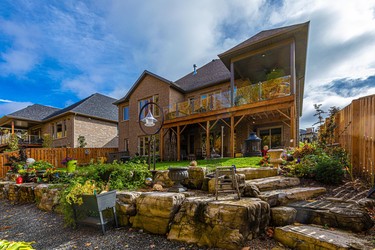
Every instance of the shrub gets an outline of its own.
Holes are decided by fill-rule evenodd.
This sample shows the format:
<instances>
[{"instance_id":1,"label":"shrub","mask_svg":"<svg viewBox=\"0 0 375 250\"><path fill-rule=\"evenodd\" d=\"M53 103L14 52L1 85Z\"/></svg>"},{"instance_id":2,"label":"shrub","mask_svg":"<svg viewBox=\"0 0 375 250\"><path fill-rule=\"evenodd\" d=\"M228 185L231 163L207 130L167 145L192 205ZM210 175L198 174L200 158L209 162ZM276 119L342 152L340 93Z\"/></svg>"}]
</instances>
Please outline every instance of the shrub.
<instances>
[{"instance_id":1,"label":"shrub","mask_svg":"<svg viewBox=\"0 0 375 250\"><path fill-rule=\"evenodd\" d=\"M295 151L293 153L293 157L296 159L300 159L307 155L315 154L316 149L316 145L315 144L307 143L300 143L300 147L295 149Z\"/></svg>"},{"instance_id":2,"label":"shrub","mask_svg":"<svg viewBox=\"0 0 375 250\"><path fill-rule=\"evenodd\" d=\"M314 171L316 180L323 183L328 184L339 184L341 183L344 176L344 172L343 167L340 162L336 159L327 156L322 158L318 161Z\"/></svg>"}]
</instances>

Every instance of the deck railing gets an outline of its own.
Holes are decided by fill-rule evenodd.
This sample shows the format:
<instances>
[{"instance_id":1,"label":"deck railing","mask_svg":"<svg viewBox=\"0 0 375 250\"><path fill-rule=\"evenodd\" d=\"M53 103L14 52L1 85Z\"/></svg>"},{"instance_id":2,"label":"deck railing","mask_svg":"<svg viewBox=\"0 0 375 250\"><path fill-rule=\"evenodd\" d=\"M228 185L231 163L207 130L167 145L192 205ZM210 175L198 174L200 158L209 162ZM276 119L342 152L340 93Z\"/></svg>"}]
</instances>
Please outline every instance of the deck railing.
<instances>
[{"instance_id":1,"label":"deck railing","mask_svg":"<svg viewBox=\"0 0 375 250\"><path fill-rule=\"evenodd\" d=\"M234 105L238 106L276 98L290 95L290 75L250 85L236 89L234 95ZM165 116L167 120L175 119L175 118L188 116L194 114L207 112L231 107L231 91L225 91L217 94L206 95L205 98L201 98L172 104L164 108Z\"/></svg>"},{"instance_id":2,"label":"deck railing","mask_svg":"<svg viewBox=\"0 0 375 250\"><path fill-rule=\"evenodd\" d=\"M40 136L36 135L25 135L19 136L17 135L19 139L19 144L42 144L42 139ZM10 133L6 134L0 135L0 144L8 144L11 137L11 134Z\"/></svg>"}]
</instances>

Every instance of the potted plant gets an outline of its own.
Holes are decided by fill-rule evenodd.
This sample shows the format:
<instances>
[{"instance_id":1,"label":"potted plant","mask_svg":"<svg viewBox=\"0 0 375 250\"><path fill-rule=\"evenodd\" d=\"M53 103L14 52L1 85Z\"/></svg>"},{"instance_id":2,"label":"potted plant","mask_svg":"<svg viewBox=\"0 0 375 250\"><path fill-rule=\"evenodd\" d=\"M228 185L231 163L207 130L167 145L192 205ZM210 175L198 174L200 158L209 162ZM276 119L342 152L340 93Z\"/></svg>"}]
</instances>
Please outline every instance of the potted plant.
<instances>
[{"instance_id":1,"label":"potted plant","mask_svg":"<svg viewBox=\"0 0 375 250\"><path fill-rule=\"evenodd\" d=\"M67 171L68 173L72 173L76 170L77 160L75 160L75 159L68 156L64 160L63 158L62 164L67 166Z\"/></svg>"}]
</instances>

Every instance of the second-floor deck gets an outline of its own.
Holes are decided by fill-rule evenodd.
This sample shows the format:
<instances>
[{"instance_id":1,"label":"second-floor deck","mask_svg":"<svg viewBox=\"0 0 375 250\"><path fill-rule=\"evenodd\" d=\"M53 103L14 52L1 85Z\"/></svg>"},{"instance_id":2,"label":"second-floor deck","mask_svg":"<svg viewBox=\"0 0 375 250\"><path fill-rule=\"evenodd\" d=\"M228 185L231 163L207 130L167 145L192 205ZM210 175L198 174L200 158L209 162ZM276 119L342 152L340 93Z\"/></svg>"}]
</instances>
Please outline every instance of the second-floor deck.
<instances>
[{"instance_id":1,"label":"second-floor deck","mask_svg":"<svg viewBox=\"0 0 375 250\"><path fill-rule=\"evenodd\" d=\"M233 91L234 106L239 106L273 99L288 96L291 94L290 81L290 75L282 77L237 88ZM166 120L172 120L176 118L190 116L190 115L203 113L218 110L229 108L232 106L231 101L231 90L222 92L203 95L199 98L189 100L172 104L167 107L164 107L165 117Z\"/></svg>"}]
</instances>

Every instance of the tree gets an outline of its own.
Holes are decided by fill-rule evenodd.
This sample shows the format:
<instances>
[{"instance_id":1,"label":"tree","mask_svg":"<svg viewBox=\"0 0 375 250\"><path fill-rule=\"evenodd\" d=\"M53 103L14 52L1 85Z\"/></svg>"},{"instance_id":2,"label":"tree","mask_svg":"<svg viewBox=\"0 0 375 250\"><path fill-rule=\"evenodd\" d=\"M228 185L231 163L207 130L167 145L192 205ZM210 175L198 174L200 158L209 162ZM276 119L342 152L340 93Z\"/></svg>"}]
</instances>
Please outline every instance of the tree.
<instances>
[{"instance_id":1,"label":"tree","mask_svg":"<svg viewBox=\"0 0 375 250\"><path fill-rule=\"evenodd\" d=\"M323 118L322 114L326 113L325 111L321 109L322 104L314 104L315 112L314 116L317 116L318 117L318 121L311 126L313 126L319 124L319 128L321 127L324 122L324 118Z\"/></svg>"},{"instance_id":2,"label":"tree","mask_svg":"<svg viewBox=\"0 0 375 250\"><path fill-rule=\"evenodd\" d=\"M85 137L81 135L79 135L77 140L79 145L79 148L84 148L87 144L85 141Z\"/></svg>"},{"instance_id":3,"label":"tree","mask_svg":"<svg viewBox=\"0 0 375 250\"><path fill-rule=\"evenodd\" d=\"M52 138L50 134L43 134L43 138L42 136L43 142L42 147L45 148L51 148L52 146Z\"/></svg>"}]
</instances>

